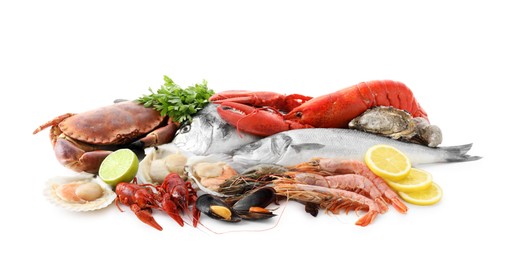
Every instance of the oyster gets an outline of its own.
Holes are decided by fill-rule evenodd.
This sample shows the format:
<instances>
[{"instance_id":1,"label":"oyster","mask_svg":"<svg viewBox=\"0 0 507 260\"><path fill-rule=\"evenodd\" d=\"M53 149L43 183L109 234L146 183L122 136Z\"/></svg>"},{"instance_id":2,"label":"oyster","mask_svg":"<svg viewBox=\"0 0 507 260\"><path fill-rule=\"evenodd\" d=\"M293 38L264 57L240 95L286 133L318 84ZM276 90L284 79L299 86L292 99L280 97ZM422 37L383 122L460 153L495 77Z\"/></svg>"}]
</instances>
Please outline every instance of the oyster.
<instances>
[{"instance_id":1,"label":"oyster","mask_svg":"<svg viewBox=\"0 0 507 260\"><path fill-rule=\"evenodd\" d=\"M140 163L140 172L138 178L141 183L161 184L166 176L171 172L177 173L182 178L185 180L187 179L186 173L184 171L184 167L187 162L188 156L180 152L179 149L172 145L166 145L153 149Z\"/></svg>"},{"instance_id":2,"label":"oyster","mask_svg":"<svg viewBox=\"0 0 507 260\"><path fill-rule=\"evenodd\" d=\"M48 180L47 185L44 191L45 195L52 203L72 211L90 211L100 209L108 206L115 200L116 194L112 189L93 174L82 174L78 176L66 177L56 177Z\"/></svg>"},{"instance_id":3,"label":"oyster","mask_svg":"<svg viewBox=\"0 0 507 260\"><path fill-rule=\"evenodd\" d=\"M420 117L414 118L407 112L393 107L379 106L367 110L362 114L349 122L349 128L381 135L403 141L421 144L432 147L438 146L442 141L442 134L440 128L434 125L430 125L426 119Z\"/></svg>"},{"instance_id":4,"label":"oyster","mask_svg":"<svg viewBox=\"0 0 507 260\"><path fill-rule=\"evenodd\" d=\"M237 173L233 168L223 161L219 155L211 155L207 156L194 156L189 159L185 168L186 173L188 174L189 178L193 179L198 187L203 191L210 194L217 196L223 197L225 195L218 192L220 185L230 178L237 175Z\"/></svg>"}]
</instances>

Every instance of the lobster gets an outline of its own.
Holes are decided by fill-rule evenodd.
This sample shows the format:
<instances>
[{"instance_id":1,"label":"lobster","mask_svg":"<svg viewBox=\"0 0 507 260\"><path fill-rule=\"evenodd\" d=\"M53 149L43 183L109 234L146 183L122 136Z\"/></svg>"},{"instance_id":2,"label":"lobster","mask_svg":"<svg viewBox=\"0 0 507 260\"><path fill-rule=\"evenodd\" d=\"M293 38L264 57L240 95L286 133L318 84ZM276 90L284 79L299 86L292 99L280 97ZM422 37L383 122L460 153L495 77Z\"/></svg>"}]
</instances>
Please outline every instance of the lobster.
<instances>
[{"instance_id":1,"label":"lobster","mask_svg":"<svg viewBox=\"0 0 507 260\"><path fill-rule=\"evenodd\" d=\"M159 207L158 201L160 200L152 188L153 186L149 184L137 184L135 177L132 183L122 182L118 183L115 189L117 196L115 203L119 210L123 212L118 203L119 202L125 205L130 206L130 208L141 221L161 231L163 227L161 227L152 216L152 209L154 208L158 209Z\"/></svg>"},{"instance_id":2,"label":"lobster","mask_svg":"<svg viewBox=\"0 0 507 260\"><path fill-rule=\"evenodd\" d=\"M161 195L161 208L182 227L185 224L178 211L188 211L189 206L193 206L192 212L193 226L196 227L200 217L200 212L195 205L197 198L197 194L190 182L182 180L180 176L176 173L169 173L165 178L162 184L155 186Z\"/></svg>"},{"instance_id":3,"label":"lobster","mask_svg":"<svg viewBox=\"0 0 507 260\"><path fill-rule=\"evenodd\" d=\"M286 96L270 92L227 91L215 94L209 100L219 105L217 111L224 120L239 130L259 136L267 136L287 130L303 128L347 128L349 122L370 108L377 106L390 106L407 111L414 117L428 118L426 113L416 100L411 90L403 83L390 80L374 80L357 84L326 95L313 98L296 94Z\"/></svg>"}]
</instances>

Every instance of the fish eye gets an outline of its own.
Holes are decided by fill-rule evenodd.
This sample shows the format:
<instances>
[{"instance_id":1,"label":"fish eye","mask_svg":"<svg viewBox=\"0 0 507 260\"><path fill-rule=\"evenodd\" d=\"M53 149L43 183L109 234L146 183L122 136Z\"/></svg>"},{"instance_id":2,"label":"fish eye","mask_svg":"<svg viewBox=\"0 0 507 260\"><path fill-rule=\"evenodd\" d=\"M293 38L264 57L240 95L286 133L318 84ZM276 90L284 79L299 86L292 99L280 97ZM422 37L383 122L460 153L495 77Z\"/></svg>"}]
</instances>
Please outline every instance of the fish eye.
<instances>
[{"instance_id":1,"label":"fish eye","mask_svg":"<svg viewBox=\"0 0 507 260\"><path fill-rule=\"evenodd\" d=\"M183 126L180 128L180 133L186 133L190 131L191 129L191 125L189 124L187 124Z\"/></svg>"},{"instance_id":2,"label":"fish eye","mask_svg":"<svg viewBox=\"0 0 507 260\"><path fill-rule=\"evenodd\" d=\"M301 118L303 115L304 114L300 111L297 111L295 114L296 117Z\"/></svg>"}]
</instances>

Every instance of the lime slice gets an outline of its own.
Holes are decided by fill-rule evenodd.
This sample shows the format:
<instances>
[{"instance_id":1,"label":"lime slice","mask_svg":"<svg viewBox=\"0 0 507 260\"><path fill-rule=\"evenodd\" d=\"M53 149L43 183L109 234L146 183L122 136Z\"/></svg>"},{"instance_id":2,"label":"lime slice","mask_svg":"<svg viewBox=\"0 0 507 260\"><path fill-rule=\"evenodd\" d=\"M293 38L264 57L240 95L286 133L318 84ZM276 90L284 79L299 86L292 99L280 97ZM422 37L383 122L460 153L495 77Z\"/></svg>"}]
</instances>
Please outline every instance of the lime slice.
<instances>
[{"instance_id":1,"label":"lime slice","mask_svg":"<svg viewBox=\"0 0 507 260\"><path fill-rule=\"evenodd\" d=\"M393 189L397 191L408 192L412 192L424 190L430 187L433 179L431 174L423 170L415 168L412 168L407 176L401 180L395 181L385 180L389 186Z\"/></svg>"},{"instance_id":2,"label":"lime slice","mask_svg":"<svg viewBox=\"0 0 507 260\"><path fill-rule=\"evenodd\" d=\"M418 205L432 205L438 202L442 199L443 193L443 192L440 186L433 182L432 182L431 186L425 190L413 192L399 192L400 197L404 199L406 201L413 204Z\"/></svg>"},{"instance_id":3,"label":"lime slice","mask_svg":"<svg viewBox=\"0 0 507 260\"><path fill-rule=\"evenodd\" d=\"M365 156L365 162L368 167L372 172L381 177L390 180L396 181L405 178L408 174L411 168L411 164L407 156L397 149L391 146L387 145L376 145L369 148Z\"/></svg>"},{"instance_id":4,"label":"lime slice","mask_svg":"<svg viewBox=\"0 0 507 260\"><path fill-rule=\"evenodd\" d=\"M106 183L114 187L121 182L131 182L137 174L139 163L138 159L135 153L129 149L119 149L108 155L103 161L100 166L99 171L99 177Z\"/></svg>"}]
</instances>

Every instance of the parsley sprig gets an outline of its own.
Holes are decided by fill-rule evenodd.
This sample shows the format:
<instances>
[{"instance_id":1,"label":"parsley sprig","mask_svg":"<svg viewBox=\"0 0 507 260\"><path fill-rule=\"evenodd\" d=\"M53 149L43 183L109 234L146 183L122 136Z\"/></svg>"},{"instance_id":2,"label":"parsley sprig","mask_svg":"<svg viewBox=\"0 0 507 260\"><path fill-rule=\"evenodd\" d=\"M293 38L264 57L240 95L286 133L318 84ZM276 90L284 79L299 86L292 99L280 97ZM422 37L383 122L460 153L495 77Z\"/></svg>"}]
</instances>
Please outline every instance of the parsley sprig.
<instances>
[{"instance_id":1,"label":"parsley sprig","mask_svg":"<svg viewBox=\"0 0 507 260\"><path fill-rule=\"evenodd\" d=\"M205 80L200 84L196 83L195 85L182 88L176 84L172 79L165 75L164 76L164 83L155 93L150 86L149 90L151 94L143 96L137 99L137 102L141 103L146 107L151 107L160 112L162 116L167 116L171 117L173 121L180 123L184 121L191 121L193 115L203 108L209 103L209 99L215 92L207 87L207 81Z\"/></svg>"}]
</instances>

